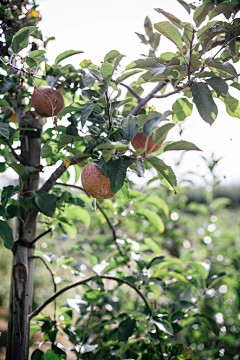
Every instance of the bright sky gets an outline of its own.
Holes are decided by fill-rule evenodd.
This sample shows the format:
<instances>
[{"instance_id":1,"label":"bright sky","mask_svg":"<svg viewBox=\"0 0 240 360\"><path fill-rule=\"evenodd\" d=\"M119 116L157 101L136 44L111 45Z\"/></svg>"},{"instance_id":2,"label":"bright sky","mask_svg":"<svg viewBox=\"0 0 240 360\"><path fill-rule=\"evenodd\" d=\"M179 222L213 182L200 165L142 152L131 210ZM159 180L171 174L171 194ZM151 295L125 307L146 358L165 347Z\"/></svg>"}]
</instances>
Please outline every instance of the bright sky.
<instances>
[{"instance_id":1,"label":"bright sky","mask_svg":"<svg viewBox=\"0 0 240 360\"><path fill-rule=\"evenodd\" d=\"M66 60L63 64L71 63L77 67L83 59L91 59L92 63L99 64L103 60L106 53L114 49L125 55L121 65L125 66L141 57L140 53L147 54L149 48L141 43L135 32L144 34L144 18L149 16L153 24L162 21L166 21L165 17L155 11L154 8L161 8L179 17L182 21L191 22L189 15L183 7L175 0L86 0L70 0L66 1L60 0L37 0L42 20L39 24L44 37L55 36L56 40L48 43L47 54L49 64L53 63L57 55L66 50L80 50L85 52ZM240 132L240 119L228 116L225 110L225 106L220 100L216 100L219 110L219 115L211 127L200 118L195 106L191 117L187 118L181 125L183 130L182 139L192 142L203 150L202 155L211 160L211 154L214 153L214 159L223 158L216 168L223 185L230 185L234 184L239 186L240 172L239 162L240 146L239 136ZM206 174L206 168L198 152L193 151L184 153L180 174L175 165L180 158L181 152L168 152L161 158L181 176L181 172L185 174L187 170L197 172L201 175ZM150 101L148 105L154 105L159 112L169 111L179 95L175 95L165 99L159 100L155 99ZM175 51L175 46L162 36L161 39L160 52ZM167 140L179 141L178 131L171 130ZM195 177L190 175L186 177L202 185L205 184ZM231 94L239 99L238 90L232 89ZM128 83L138 78L131 77ZM167 92L173 90L169 86ZM156 85L145 88L150 89Z\"/></svg>"}]
</instances>

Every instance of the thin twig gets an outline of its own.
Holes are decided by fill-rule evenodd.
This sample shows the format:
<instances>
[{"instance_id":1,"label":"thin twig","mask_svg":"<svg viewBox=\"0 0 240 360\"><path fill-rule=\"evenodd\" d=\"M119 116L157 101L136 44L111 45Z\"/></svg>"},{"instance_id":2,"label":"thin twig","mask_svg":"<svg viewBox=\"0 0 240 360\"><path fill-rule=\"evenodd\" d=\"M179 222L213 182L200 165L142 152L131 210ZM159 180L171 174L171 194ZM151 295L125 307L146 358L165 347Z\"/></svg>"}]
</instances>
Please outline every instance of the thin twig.
<instances>
[{"instance_id":1,"label":"thin twig","mask_svg":"<svg viewBox=\"0 0 240 360\"><path fill-rule=\"evenodd\" d=\"M137 105L130 113L130 114L135 115L139 114L138 113L141 109L143 107L148 103L148 101L152 99L156 93L162 89L169 81L170 80L164 80L164 82L160 82L145 98L141 99Z\"/></svg>"},{"instance_id":2,"label":"thin twig","mask_svg":"<svg viewBox=\"0 0 240 360\"><path fill-rule=\"evenodd\" d=\"M82 340L80 345L78 354L77 359L78 360L80 359L81 350L82 346L83 345L86 338L87 330L92 314L93 310L93 304L90 305L90 310L87 322L86 323L84 328L84 332Z\"/></svg>"},{"instance_id":3,"label":"thin twig","mask_svg":"<svg viewBox=\"0 0 240 360\"><path fill-rule=\"evenodd\" d=\"M142 99L136 91L130 86L123 83L120 83L120 85L121 85L128 89L129 92L137 98L138 102L142 100Z\"/></svg>"},{"instance_id":4,"label":"thin twig","mask_svg":"<svg viewBox=\"0 0 240 360\"><path fill-rule=\"evenodd\" d=\"M33 240L30 242L30 245L32 245L38 240L47 234L52 231L52 228L49 228L49 229L39 235Z\"/></svg>"},{"instance_id":5,"label":"thin twig","mask_svg":"<svg viewBox=\"0 0 240 360\"><path fill-rule=\"evenodd\" d=\"M213 59L217 56L222 49L225 48L228 42L232 37L237 30L239 29L240 25L240 23L231 33L229 36L224 42L222 46L212 58Z\"/></svg>"},{"instance_id":6,"label":"thin twig","mask_svg":"<svg viewBox=\"0 0 240 360\"><path fill-rule=\"evenodd\" d=\"M152 97L157 98L159 99L160 98L165 98L174 94L178 93L184 89L188 87L189 86L185 86L185 87L180 88L166 94L160 95L155 95Z\"/></svg>"},{"instance_id":7,"label":"thin twig","mask_svg":"<svg viewBox=\"0 0 240 360\"><path fill-rule=\"evenodd\" d=\"M85 284L92 280L99 278L103 279L114 280L125 284L134 289L143 300L148 309L149 315L151 318L153 314L152 310L148 301L145 296L136 286L124 279L113 276L107 275L97 274L99 275L94 275L68 285L57 291L44 302L28 316L29 320L29 321L36 316L49 304L55 299L62 294L67 291L77 286Z\"/></svg>"},{"instance_id":8,"label":"thin twig","mask_svg":"<svg viewBox=\"0 0 240 360\"><path fill-rule=\"evenodd\" d=\"M31 256L28 258L39 259L43 262L50 273L51 275L54 289L54 293L58 292L57 291L57 284L55 282L54 278L54 274L53 272L45 260L45 259L40 256ZM56 320L55 313L56 315L56 299L54 299L54 320Z\"/></svg>"},{"instance_id":9,"label":"thin twig","mask_svg":"<svg viewBox=\"0 0 240 360\"><path fill-rule=\"evenodd\" d=\"M11 144L9 140L5 139L2 139L2 141L4 141L9 147L13 156L14 156L16 160L20 162L22 165L23 163L23 158L19 155L16 153Z\"/></svg>"},{"instance_id":10,"label":"thin twig","mask_svg":"<svg viewBox=\"0 0 240 360\"><path fill-rule=\"evenodd\" d=\"M129 268L130 268L130 266L125 259L125 257L117 241L117 238L115 229L108 217L104 210L102 208L99 203L96 203L97 208L98 208L105 218L109 226L112 231L113 235L113 239L116 246L121 256L123 257L125 265ZM85 189L79 186L68 184L56 182L55 184L58 185L63 185L63 186L75 188L84 192L89 197L91 196L87 193Z\"/></svg>"}]
</instances>

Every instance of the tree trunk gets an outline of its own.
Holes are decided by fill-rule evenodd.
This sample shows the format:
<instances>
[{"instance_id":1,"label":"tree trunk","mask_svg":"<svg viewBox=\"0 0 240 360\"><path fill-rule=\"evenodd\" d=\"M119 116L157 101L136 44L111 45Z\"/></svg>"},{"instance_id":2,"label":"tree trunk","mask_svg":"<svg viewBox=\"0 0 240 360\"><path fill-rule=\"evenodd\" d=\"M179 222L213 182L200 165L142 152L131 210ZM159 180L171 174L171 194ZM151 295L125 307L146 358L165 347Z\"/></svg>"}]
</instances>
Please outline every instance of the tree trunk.
<instances>
[{"instance_id":1,"label":"tree trunk","mask_svg":"<svg viewBox=\"0 0 240 360\"><path fill-rule=\"evenodd\" d=\"M34 248L29 248L20 244L16 241L13 247L12 269L11 280L8 328L6 360L28 360L29 346L29 335L30 325L28 320L28 316L32 309L33 283L34 261L32 257L34 254ZM29 243L36 237L36 222L37 212L31 212L31 204L28 211L20 208L20 215L25 222L16 219L14 233L15 239L19 239ZM40 162L40 138L36 138L28 137L28 133L22 134L21 149L21 153L25 166L31 166L36 167ZM38 190L39 177L38 173L34 175L23 184L23 188L26 192L25 196L30 196L32 190ZM30 212L34 215L29 217Z\"/></svg>"}]
</instances>

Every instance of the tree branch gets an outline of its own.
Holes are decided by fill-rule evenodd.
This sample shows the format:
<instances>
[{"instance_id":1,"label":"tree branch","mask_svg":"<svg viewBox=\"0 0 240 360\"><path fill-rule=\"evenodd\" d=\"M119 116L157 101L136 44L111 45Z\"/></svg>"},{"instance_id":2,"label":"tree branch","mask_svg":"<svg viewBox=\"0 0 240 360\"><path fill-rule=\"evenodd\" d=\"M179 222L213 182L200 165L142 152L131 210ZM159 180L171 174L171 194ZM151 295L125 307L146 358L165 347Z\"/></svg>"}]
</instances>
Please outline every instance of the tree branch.
<instances>
[{"instance_id":1,"label":"tree branch","mask_svg":"<svg viewBox=\"0 0 240 360\"><path fill-rule=\"evenodd\" d=\"M137 99L139 103L142 99L136 91L130 86L123 83L120 83L120 85L121 85L128 89L129 92L137 98Z\"/></svg>"},{"instance_id":2,"label":"tree branch","mask_svg":"<svg viewBox=\"0 0 240 360\"><path fill-rule=\"evenodd\" d=\"M43 185L40 190L47 192L54 186L56 182L66 170L66 167L63 161L62 164L54 171L50 177ZM67 159L71 161L70 165L79 164L79 161L83 161L87 159L90 156L86 155L85 157L82 153L80 153L76 155Z\"/></svg>"},{"instance_id":3,"label":"tree branch","mask_svg":"<svg viewBox=\"0 0 240 360\"><path fill-rule=\"evenodd\" d=\"M157 98L159 99L160 98L165 98L174 94L178 93L184 89L188 87L189 86L185 86L185 87L180 88L168 93L168 94L159 95L155 95L152 97Z\"/></svg>"},{"instance_id":4,"label":"tree branch","mask_svg":"<svg viewBox=\"0 0 240 360\"><path fill-rule=\"evenodd\" d=\"M67 291L77 286L85 284L92 280L99 278L103 279L114 280L125 284L134 289L143 300L148 309L149 313L149 316L152 317L152 310L145 296L137 287L126 280L114 276L106 275L98 274L100 275L94 275L68 285L57 291L44 302L28 316L29 320L29 321L36 316L49 304L55 299L62 294Z\"/></svg>"},{"instance_id":5,"label":"tree branch","mask_svg":"<svg viewBox=\"0 0 240 360\"><path fill-rule=\"evenodd\" d=\"M96 202L96 204L97 208L98 208L105 218L109 226L112 231L113 235L113 239L116 246L121 256L124 258L124 262L127 267L130 268L129 264L127 262L123 253L122 252L121 248L120 248L118 243L117 240L116 232L114 227L109 219L107 215L100 205L100 204ZM56 182L55 184L57 185L61 185L63 186L75 188L84 192L85 192L88 197L90 197L90 196L85 190L85 189L79 186L69 184L61 183Z\"/></svg>"},{"instance_id":6,"label":"tree branch","mask_svg":"<svg viewBox=\"0 0 240 360\"><path fill-rule=\"evenodd\" d=\"M15 158L18 161L22 164L24 165L24 162L22 157L16 153L11 144L9 140L5 139L0 139L3 141L8 145L10 149L12 154Z\"/></svg>"},{"instance_id":7,"label":"tree branch","mask_svg":"<svg viewBox=\"0 0 240 360\"><path fill-rule=\"evenodd\" d=\"M130 114L135 115L137 115L141 108L145 106L148 102L148 101L152 99L156 93L162 89L169 81L170 80L164 80L164 82L160 82L145 98L141 99L137 105L130 113Z\"/></svg>"}]
</instances>

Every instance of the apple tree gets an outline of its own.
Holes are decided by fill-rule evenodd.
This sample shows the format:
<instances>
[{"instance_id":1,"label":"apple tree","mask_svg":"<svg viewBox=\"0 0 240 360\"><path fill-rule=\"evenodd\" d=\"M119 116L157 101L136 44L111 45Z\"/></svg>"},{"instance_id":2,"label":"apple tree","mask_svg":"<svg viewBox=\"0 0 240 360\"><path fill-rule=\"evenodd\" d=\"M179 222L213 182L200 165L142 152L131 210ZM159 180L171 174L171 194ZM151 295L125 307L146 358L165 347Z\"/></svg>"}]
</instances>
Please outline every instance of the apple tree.
<instances>
[{"instance_id":1,"label":"apple tree","mask_svg":"<svg viewBox=\"0 0 240 360\"><path fill-rule=\"evenodd\" d=\"M201 263L190 261L188 256L182 260L175 256L163 257L158 243L146 238L141 260L132 259L130 246L125 248L117 239L116 230L134 210L139 217L139 222L145 217L159 233L164 234L165 228L163 219L149 206L142 208L141 201L155 205L165 217L169 216L166 201L159 197L145 198L145 194L130 190L128 174L132 172L143 178L145 172L153 168L162 185L177 194L177 180L172 168L161 159L161 155L168 151L200 151L197 146L185 140L174 142L165 140L172 128L189 116L195 105L203 121L211 125L217 120L218 110L216 99L220 99L226 106L227 115L240 118L239 101L228 93L231 87L240 90L235 63L239 62L239 50L240 20L236 15L239 9L238 1L204 1L199 6L176 0L189 13L189 22L184 22L160 8L154 10L165 16L167 20L153 24L147 16L144 25L146 34L136 34L150 48L149 54L131 63L120 73L121 63L124 55L115 50L108 51L100 66L92 60L83 59L82 50L69 50L56 55L54 63L48 64L47 49L53 38L44 39L37 25L41 19L35 1L12 1L3 1L0 10L2 29L1 47L0 102L1 109L0 132L0 170L3 174L10 168L15 171L18 184L4 186L1 194L0 217L0 235L12 255L11 288L9 298L8 338L6 359L28 359L30 335L30 325L32 318L43 323L42 328L45 338L53 344L46 354L39 348L33 352L31 359L63 359L67 356L55 339L60 327L72 340L77 359L186 359L191 357L191 350L177 340L186 319L197 315L204 320L209 331L218 337L219 330L214 320L198 308L199 301L220 276L208 277L208 272ZM58 290L36 309L32 310L35 245L40 238L54 231L59 235L63 232L68 233L74 213L80 213L83 220L89 197L93 197L93 208L101 213L112 231L115 252L110 266L105 267L101 272L94 270L94 266L104 260L92 256L85 251L81 254L88 258L93 268L91 274L83 278L76 272L77 280ZM88 286L82 304L91 314L99 309L98 320L104 323L104 316L99 302L108 297L108 292L103 285L106 279L115 281L120 292L123 284L136 294L136 308L126 314L117 308L118 318L110 332L101 339L96 336L90 344L86 342L88 321L80 339L78 333L70 325L60 321L55 312L52 318L39 316L40 312L61 294L78 286ZM180 301L176 295L167 309L162 308L156 299L152 301L145 296L152 283L167 292L169 287L176 283L179 292L186 294ZM126 214L113 223L104 207L105 199L116 199L120 212ZM176 51L160 53L158 48L161 37L165 37L176 46ZM175 94L180 94L170 110L161 113L161 100ZM201 288L203 280L205 285L202 293L194 301L189 301L188 292L192 287ZM76 183L82 171L82 187L69 184L70 168L74 168ZM70 63L63 66L62 61L73 56L82 56L78 69ZM52 173L39 188L39 175L52 166ZM36 221L44 219L45 231L37 236ZM148 107L150 99L159 99L159 111ZM86 195L83 199L69 191L71 186L77 188ZM165 266L171 266L171 272L166 271L159 277L159 269ZM144 91L145 83L153 86L146 95ZM129 85L125 81L133 76L137 79ZM9 224L15 218L14 232ZM112 200L105 200L109 207L113 206ZM127 89L127 95L122 97L122 89Z\"/></svg>"}]
</instances>

